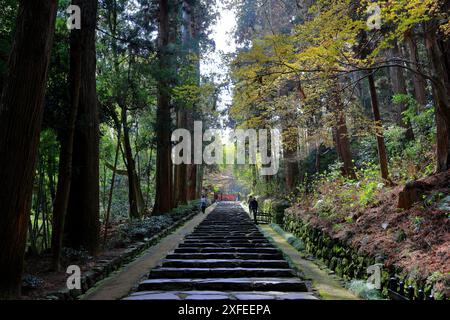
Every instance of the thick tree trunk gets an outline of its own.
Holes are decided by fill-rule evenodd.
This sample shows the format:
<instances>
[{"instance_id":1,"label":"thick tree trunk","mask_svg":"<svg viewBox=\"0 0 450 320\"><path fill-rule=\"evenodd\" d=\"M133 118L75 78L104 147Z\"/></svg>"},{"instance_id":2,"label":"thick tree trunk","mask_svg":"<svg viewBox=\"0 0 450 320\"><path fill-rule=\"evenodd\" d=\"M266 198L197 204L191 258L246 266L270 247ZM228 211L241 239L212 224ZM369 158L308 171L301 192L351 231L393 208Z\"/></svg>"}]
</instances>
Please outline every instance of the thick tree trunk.
<instances>
[{"instance_id":1,"label":"thick tree trunk","mask_svg":"<svg viewBox=\"0 0 450 320\"><path fill-rule=\"evenodd\" d=\"M181 46L178 52L178 57L180 61L177 66L179 74L186 74L186 68L188 64L188 55L189 51L188 48L190 37L188 20L189 22L190 16L189 3L186 1L182 1L181 12ZM187 177L187 164L182 163L174 166L174 172L173 193L174 197L173 201L175 207L181 204L185 204L187 197L186 183ZM176 108L176 127L180 129L187 129L187 105L182 101L178 101ZM186 85L185 79L181 78L180 85Z\"/></svg>"},{"instance_id":2,"label":"thick tree trunk","mask_svg":"<svg viewBox=\"0 0 450 320\"><path fill-rule=\"evenodd\" d=\"M5 51L2 51L2 49L0 49L0 66L3 65L7 65L9 58L9 53ZM5 79L6 74L2 73L0 73L0 97L1 97Z\"/></svg>"},{"instance_id":3,"label":"thick tree trunk","mask_svg":"<svg viewBox=\"0 0 450 320\"><path fill-rule=\"evenodd\" d=\"M183 74L187 75L182 80L182 85L187 85L189 80L189 74L186 69L189 67L189 55L191 52L190 48L191 42L191 4L187 1L182 1L182 5L181 12L182 10L181 25L181 55L180 59L182 62L179 66ZM175 206L182 204L186 204L188 197L187 193L188 193L187 187L188 187L187 179L189 178L188 173L188 164L181 164L176 166L175 165L174 188ZM186 103L181 102L178 106L177 115L177 128L188 129L188 113L193 110L188 110L188 107Z\"/></svg>"},{"instance_id":4,"label":"thick tree trunk","mask_svg":"<svg viewBox=\"0 0 450 320\"><path fill-rule=\"evenodd\" d=\"M338 87L335 93L335 103L336 129L337 149L339 157L343 164L342 169L343 175L350 178L355 179L356 177L354 170L353 158L351 152L346 119L345 111L344 111L340 95L340 90Z\"/></svg>"},{"instance_id":5,"label":"thick tree trunk","mask_svg":"<svg viewBox=\"0 0 450 320\"><path fill-rule=\"evenodd\" d=\"M420 106L424 107L427 103L426 84L425 78L419 74L423 72L422 71L418 51L417 45L413 35L412 31L405 32L405 41L408 48L411 62L412 62L411 67L415 72L412 73L413 84L415 97Z\"/></svg>"},{"instance_id":6,"label":"thick tree trunk","mask_svg":"<svg viewBox=\"0 0 450 320\"><path fill-rule=\"evenodd\" d=\"M198 182L197 177L198 179L198 173L199 165L194 164L194 139L190 142L192 143L191 148L192 151L191 164L186 166L186 171L187 179L185 187L186 197L186 201L191 201L199 198L197 193ZM194 110L189 110L186 116L187 129L191 132L191 136L194 137Z\"/></svg>"},{"instance_id":7,"label":"thick tree trunk","mask_svg":"<svg viewBox=\"0 0 450 320\"><path fill-rule=\"evenodd\" d=\"M20 295L21 279L32 193L34 170L43 110L43 102L54 31L57 6L57 0L39 0L27 1L21 0L19 6L15 36L10 57L8 74L5 78L4 88L0 101L0 149L2 153L0 161L0 299L13 298Z\"/></svg>"},{"instance_id":8,"label":"thick tree trunk","mask_svg":"<svg viewBox=\"0 0 450 320\"><path fill-rule=\"evenodd\" d=\"M406 82L404 75L403 69L398 67L389 68L390 76L393 92L395 94L408 95L407 89ZM410 120L404 120L403 113L408 109L404 102L398 105L397 123L402 127L406 129L406 134L405 132L406 139L410 141L414 140L414 134ZM401 58L401 54L397 42L394 42L393 47L390 51L391 58Z\"/></svg>"},{"instance_id":9,"label":"thick tree trunk","mask_svg":"<svg viewBox=\"0 0 450 320\"><path fill-rule=\"evenodd\" d=\"M195 56L194 66L195 64L194 73L195 85L200 86L200 44L199 40L200 28L199 22L197 9L200 1L196 0L193 6L193 14L191 14L191 20L192 47L193 45L192 51ZM204 169L203 165L190 165L188 168L188 173L191 172L188 181L188 200L193 200L201 198L203 191L203 185ZM190 114L188 114L188 126L192 136L194 133L194 122L201 119L201 109L195 104ZM192 150L194 150L194 145L192 145Z\"/></svg>"},{"instance_id":10,"label":"thick tree trunk","mask_svg":"<svg viewBox=\"0 0 450 320\"><path fill-rule=\"evenodd\" d=\"M1 97L3 89L4 83L3 74L0 74L0 97Z\"/></svg>"},{"instance_id":11,"label":"thick tree trunk","mask_svg":"<svg viewBox=\"0 0 450 320\"><path fill-rule=\"evenodd\" d=\"M437 132L436 143L436 156L437 160L436 167L436 172L444 172L450 168L450 128L447 124L445 118L438 109L436 112L436 128ZM438 100L435 100L437 105L439 105ZM438 96L436 93L433 95ZM432 91L436 92L435 90Z\"/></svg>"},{"instance_id":12,"label":"thick tree trunk","mask_svg":"<svg viewBox=\"0 0 450 320\"><path fill-rule=\"evenodd\" d=\"M143 214L145 210L145 206L143 198L142 191L140 185L140 181L136 171L136 167L135 162L132 151L130 140L129 132L129 128L127 122L127 113L126 108L122 105L122 112L121 117L124 136L124 151L126 159L126 164L128 175L129 196L130 214L130 219L141 219Z\"/></svg>"},{"instance_id":13,"label":"thick tree trunk","mask_svg":"<svg viewBox=\"0 0 450 320\"><path fill-rule=\"evenodd\" d=\"M73 143L74 135L79 103L80 88L81 80L81 61L82 39L82 34L81 30L71 30L70 59L70 72L69 76L71 103L70 106L70 114L67 120L67 130L62 133L57 190L54 204L53 213L52 244L52 252L53 256L52 263L54 269L60 271L60 257L61 253L64 229L65 219L69 199L72 173L72 165Z\"/></svg>"},{"instance_id":14,"label":"thick tree trunk","mask_svg":"<svg viewBox=\"0 0 450 320\"><path fill-rule=\"evenodd\" d=\"M187 194L187 201L191 201L199 198L198 195L198 185L197 181L198 175L198 171L199 165L198 165L192 164L194 165L188 165L187 170L187 184L186 188Z\"/></svg>"},{"instance_id":15,"label":"thick tree trunk","mask_svg":"<svg viewBox=\"0 0 450 320\"><path fill-rule=\"evenodd\" d=\"M151 163L152 165L153 151L153 146L151 146L149 151L148 160L148 164L146 170L146 180L147 180L146 190L145 207L148 208L149 208L151 201L151 172L152 168Z\"/></svg>"},{"instance_id":16,"label":"thick tree trunk","mask_svg":"<svg viewBox=\"0 0 450 320\"><path fill-rule=\"evenodd\" d=\"M203 169L201 165L194 164L194 151L195 143L193 138L191 144L192 155L191 156L191 164L186 166L186 183L184 187L185 193L186 193L185 198L186 202L201 198L202 188L202 181L200 181L202 175ZM187 128L190 132L192 137L194 137L194 132L195 110L188 110L186 116L186 120Z\"/></svg>"},{"instance_id":17,"label":"thick tree trunk","mask_svg":"<svg viewBox=\"0 0 450 320\"><path fill-rule=\"evenodd\" d=\"M155 203L153 213L160 214L168 212L172 209L173 198L172 189L172 172L171 149L171 124L169 82L168 76L165 74L170 67L170 59L168 50L169 40L169 15L168 0L159 0L159 64L161 72L158 82L158 101L156 127L157 153L156 176L156 190Z\"/></svg>"},{"instance_id":18,"label":"thick tree trunk","mask_svg":"<svg viewBox=\"0 0 450 320\"><path fill-rule=\"evenodd\" d=\"M196 175L195 173L196 179L196 190L194 199L200 199L203 193L203 188L204 170L204 165L200 164L202 165L195 165L196 171Z\"/></svg>"},{"instance_id":19,"label":"thick tree trunk","mask_svg":"<svg viewBox=\"0 0 450 320\"><path fill-rule=\"evenodd\" d=\"M285 191L290 192L294 190L299 172L298 171L297 149L298 143L298 133L296 129L291 126L293 117L289 117L288 115L282 120L288 128L285 130L283 130L282 138L283 146L283 157L285 169L284 178Z\"/></svg>"},{"instance_id":20,"label":"thick tree trunk","mask_svg":"<svg viewBox=\"0 0 450 320\"><path fill-rule=\"evenodd\" d=\"M321 168L321 150L322 144L323 143L320 142L316 143L315 156L315 172L318 173L320 172Z\"/></svg>"},{"instance_id":21,"label":"thick tree trunk","mask_svg":"<svg viewBox=\"0 0 450 320\"><path fill-rule=\"evenodd\" d=\"M188 55L186 60L193 72L189 72L189 84L200 86L200 51L198 37L199 29L196 11L198 4L197 0L192 1L184 0L183 3L183 14L184 26L183 43ZM193 155L192 154L191 164L186 166L186 172L187 180L184 188L186 195L184 201L190 201L201 197L201 184L198 180L200 167L194 163ZM190 132L193 137L194 131L194 122L196 119L197 106L195 103L185 111L185 118L186 127ZM192 139L192 150L194 150L194 142Z\"/></svg>"},{"instance_id":22,"label":"thick tree trunk","mask_svg":"<svg viewBox=\"0 0 450 320\"><path fill-rule=\"evenodd\" d=\"M356 178L353 166L352 156L350 148L350 144L348 136L348 131L346 122L345 115L342 111L338 111L338 113L336 116L337 123L336 130L336 137L338 141L339 151L338 149L339 156L343 164L342 168L342 172L344 176L351 178Z\"/></svg>"},{"instance_id":23,"label":"thick tree trunk","mask_svg":"<svg viewBox=\"0 0 450 320\"><path fill-rule=\"evenodd\" d=\"M297 181L298 173L299 175L297 156L297 150L296 150L292 148L289 148L284 151L285 171L285 188L287 192L293 192Z\"/></svg>"},{"instance_id":24,"label":"thick tree trunk","mask_svg":"<svg viewBox=\"0 0 450 320\"><path fill-rule=\"evenodd\" d=\"M449 54L448 48L449 44L439 40L438 27L430 22L425 33L425 41L428 54L430 59L434 81L432 82L433 90L433 94L436 106L437 145L436 151L437 155L437 161L436 168L437 172L442 172L450 169L450 83L449 74L450 70L448 54Z\"/></svg>"},{"instance_id":25,"label":"thick tree trunk","mask_svg":"<svg viewBox=\"0 0 450 320\"><path fill-rule=\"evenodd\" d=\"M85 249L94 255L98 252L100 227L99 218L99 119L96 89L96 59L95 36L98 4L96 0L74 0L73 3L80 6L82 14L82 22L81 29L83 34L81 59L82 63L80 98L76 128L74 137L72 181L65 229L67 246L76 249Z\"/></svg>"},{"instance_id":26,"label":"thick tree trunk","mask_svg":"<svg viewBox=\"0 0 450 320\"><path fill-rule=\"evenodd\" d=\"M374 77L371 72L368 76L369 85L373 112L375 124L375 128L377 141L378 155L380 167L381 176L386 182L391 183L390 178L389 180L388 162L384 138L384 131L381 118L379 107L378 97L376 89Z\"/></svg>"},{"instance_id":27,"label":"thick tree trunk","mask_svg":"<svg viewBox=\"0 0 450 320\"><path fill-rule=\"evenodd\" d=\"M188 164L181 164L176 166L175 167L174 187L175 203L176 206L188 203L187 202L187 181L188 177L187 174L187 170ZM187 125L187 110L179 110L178 112L177 127L180 128L186 129Z\"/></svg>"}]
</instances>

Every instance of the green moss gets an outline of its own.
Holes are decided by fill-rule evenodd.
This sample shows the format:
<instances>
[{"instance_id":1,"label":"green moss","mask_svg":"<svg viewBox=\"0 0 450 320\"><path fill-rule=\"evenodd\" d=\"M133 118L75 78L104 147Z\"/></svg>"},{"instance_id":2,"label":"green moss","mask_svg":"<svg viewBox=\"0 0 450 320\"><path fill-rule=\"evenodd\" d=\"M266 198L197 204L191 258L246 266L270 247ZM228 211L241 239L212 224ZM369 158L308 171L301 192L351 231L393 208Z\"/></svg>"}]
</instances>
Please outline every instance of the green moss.
<instances>
[{"instance_id":1,"label":"green moss","mask_svg":"<svg viewBox=\"0 0 450 320\"><path fill-rule=\"evenodd\" d=\"M366 300L378 300L382 299L382 295L381 295L379 290L375 289L373 285L369 284L365 281L359 280L354 280L349 283L348 288L351 291L359 297Z\"/></svg>"}]
</instances>

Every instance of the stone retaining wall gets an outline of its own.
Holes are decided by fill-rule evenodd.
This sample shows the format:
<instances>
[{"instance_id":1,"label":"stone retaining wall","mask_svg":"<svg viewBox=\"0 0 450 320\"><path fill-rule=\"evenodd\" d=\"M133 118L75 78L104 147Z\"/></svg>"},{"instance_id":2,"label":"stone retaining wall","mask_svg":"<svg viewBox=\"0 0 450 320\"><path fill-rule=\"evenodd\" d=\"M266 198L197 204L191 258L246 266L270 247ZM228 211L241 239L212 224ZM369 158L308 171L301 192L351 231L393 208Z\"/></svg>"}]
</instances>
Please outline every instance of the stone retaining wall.
<instances>
[{"instance_id":1,"label":"stone retaining wall","mask_svg":"<svg viewBox=\"0 0 450 320\"><path fill-rule=\"evenodd\" d=\"M339 276L345 280L352 280L356 279L367 280L368 276L367 271L368 267L377 263L385 264L382 260L365 254L338 239L334 239L325 232L306 223L297 215L288 209L285 213L282 226L284 230L293 234L303 241L305 251L311 254L316 258L322 261ZM389 297L388 288L392 288L392 276L402 281L405 288L409 286L414 289L414 299L420 300L431 295L435 283L421 279L423 280L412 279L406 275L402 270L393 266L384 266L381 275L382 291L383 297ZM439 299L446 298L435 294L434 298Z\"/></svg>"}]
</instances>

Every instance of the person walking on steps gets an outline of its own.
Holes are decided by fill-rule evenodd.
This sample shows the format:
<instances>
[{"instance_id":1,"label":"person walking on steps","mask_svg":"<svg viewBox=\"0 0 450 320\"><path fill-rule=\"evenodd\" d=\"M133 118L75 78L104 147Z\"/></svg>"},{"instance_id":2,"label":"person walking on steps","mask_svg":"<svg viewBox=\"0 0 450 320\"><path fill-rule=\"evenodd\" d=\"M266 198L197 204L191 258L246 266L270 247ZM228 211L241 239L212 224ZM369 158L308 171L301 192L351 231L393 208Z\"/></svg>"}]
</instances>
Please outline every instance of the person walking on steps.
<instances>
[{"instance_id":1,"label":"person walking on steps","mask_svg":"<svg viewBox=\"0 0 450 320\"><path fill-rule=\"evenodd\" d=\"M202 213L205 213L207 206L207 200L205 196L206 195L202 195L201 200L201 207Z\"/></svg>"},{"instance_id":2,"label":"person walking on steps","mask_svg":"<svg viewBox=\"0 0 450 320\"><path fill-rule=\"evenodd\" d=\"M249 206L250 211L253 215L254 221L256 225L257 223L257 217L258 207L258 203L255 197L251 197L250 199Z\"/></svg>"}]
</instances>

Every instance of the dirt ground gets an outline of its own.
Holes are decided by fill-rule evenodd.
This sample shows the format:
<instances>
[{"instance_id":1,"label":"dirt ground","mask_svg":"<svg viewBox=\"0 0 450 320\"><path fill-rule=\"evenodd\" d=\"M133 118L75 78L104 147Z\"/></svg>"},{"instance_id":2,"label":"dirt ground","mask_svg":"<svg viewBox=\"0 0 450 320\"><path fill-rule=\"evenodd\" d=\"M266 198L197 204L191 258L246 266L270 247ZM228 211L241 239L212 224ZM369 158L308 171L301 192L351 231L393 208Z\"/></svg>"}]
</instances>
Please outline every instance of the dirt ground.
<instances>
[{"instance_id":1,"label":"dirt ground","mask_svg":"<svg viewBox=\"0 0 450 320\"><path fill-rule=\"evenodd\" d=\"M80 267L82 274L93 269L103 263L111 261L122 255L132 246L136 243L140 243L141 239L136 239L128 238L124 240L120 230L123 227L128 225L127 220L119 220L114 222L109 226L107 240L103 244L104 229L102 225L101 236L101 250L97 256L93 257L88 255L86 252L72 251L62 255L61 268L61 272L55 272L51 267L51 252L45 252L36 256L29 256L25 258L25 264L23 276L22 295L21 299L30 300L43 299L50 294L65 288L68 275L65 271L69 265L76 265Z\"/></svg>"},{"instance_id":2,"label":"dirt ground","mask_svg":"<svg viewBox=\"0 0 450 320\"><path fill-rule=\"evenodd\" d=\"M51 267L51 255L49 252L33 257L26 257L25 261L24 276L25 279L31 279L32 285L25 285L22 289L22 299L29 300L42 299L49 294L57 291L61 289L65 286L68 275L65 271L68 265L73 264L80 266L81 272L89 271L96 266L99 261L112 260L122 254L127 250L128 246L120 247L116 247L112 244L116 242L119 227L126 223L123 221L117 221L110 227L106 245L102 249L98 256L94 257L83 255L77 258L67 259L62 263L62 271L58 272L53 271Z\"/></svg>"},{"instance_id":3,"label":"dirt ground","mask_svg":"<svg viewBox=\"0 0 450 320\"><path fill-rule=\"evenodd\" d=\"M385 261L385 265L393 265L399 267L411 277L418 279L425 279L434 273L439 272L446 275L447 279L442 284L447 297L449 292L450 252L450 212L439 210L437 202L421 200L408 210L397 209L399 194L403 189L402 185L380 193L378 200L379 205L370 207L357 217L354 222L340 221L319 217L312 208L305 208L299 205L292 208L304 220L325 231L333 237L344 241L353 247L373 256L380 257ZM434 194L439 194L441 198L450 195L450 171L448 171L419 180L432 186L431 190L424 194L423 199L428 199ZM338 222L341 228L333 228Z\"/></svg>"}]
</instances>

